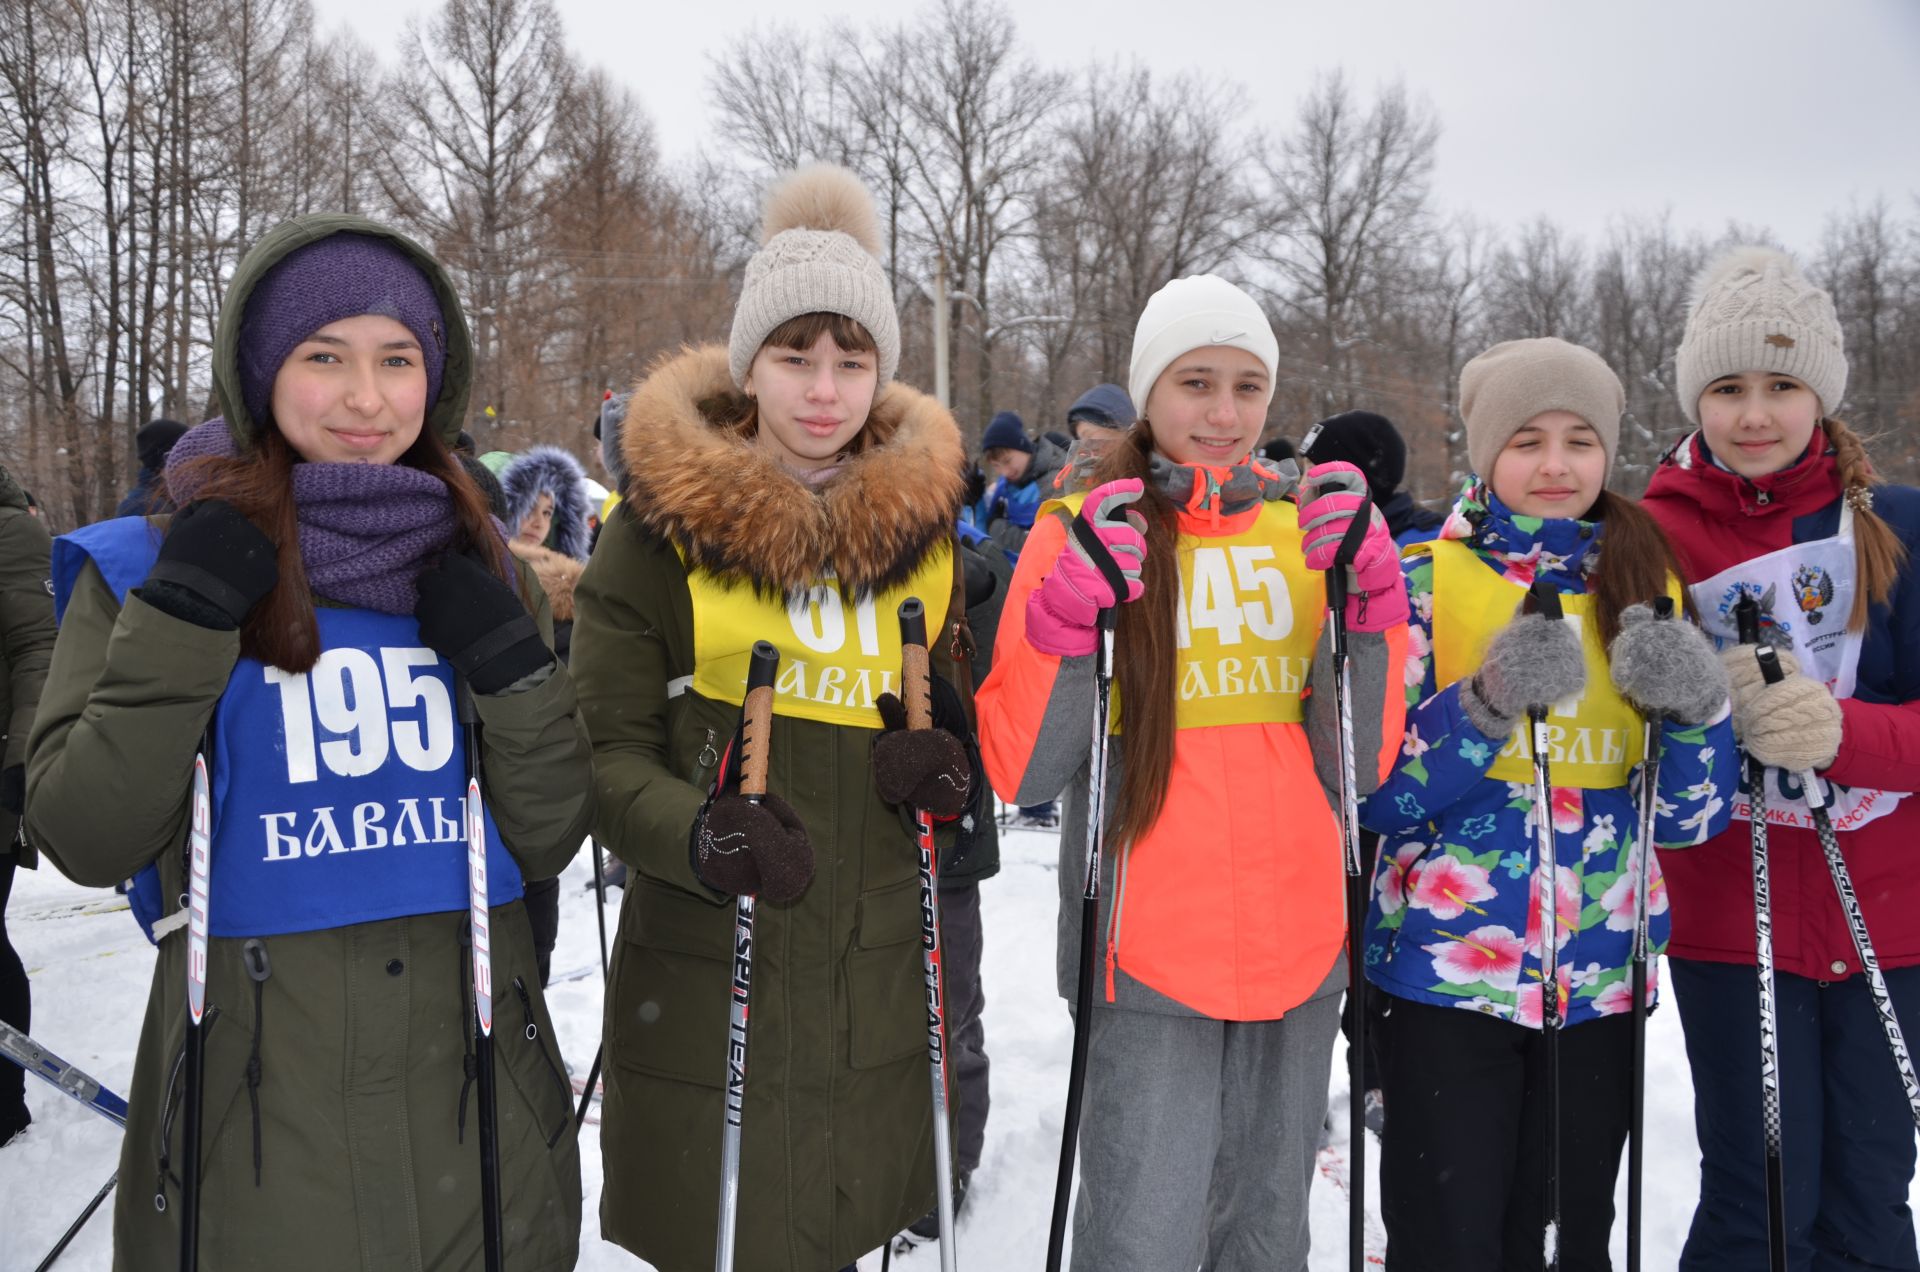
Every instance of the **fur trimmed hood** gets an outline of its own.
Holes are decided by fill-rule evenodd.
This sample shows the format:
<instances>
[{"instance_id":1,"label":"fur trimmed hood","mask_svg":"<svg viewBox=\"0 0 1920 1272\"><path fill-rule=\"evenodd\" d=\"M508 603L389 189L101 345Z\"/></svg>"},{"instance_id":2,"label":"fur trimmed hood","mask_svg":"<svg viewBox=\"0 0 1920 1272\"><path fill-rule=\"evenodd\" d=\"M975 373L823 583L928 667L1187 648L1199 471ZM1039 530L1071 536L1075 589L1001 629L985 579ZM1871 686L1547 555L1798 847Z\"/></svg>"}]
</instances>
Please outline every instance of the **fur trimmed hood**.
<instances>
[{"instance_id":1,"label":"fur trimmed hood","mask_svg":"<svg viewBox=\"0 0 1920 1272\"><path fill-rule=\"evenodd\" d=\"M817 490L798 480L750 439L739 436L723 422L745 416L747 402L733 386L724 346L685 350L658 362L634 390L620 439L634 514L643 525L683 548L690 566L749 581L757 588L791 597L809 589L830 569L849 592L860 597L902 582L934 543L953 534L964 491L964 447L952 415L931 397L896 382L880 389L864 431L876 444L842 462L842 471Z\"/></svg>"},{"instance_id":2,"label":"fur trimmed hood","mask_svg":"<svg viewBox=\"0 0 1920 1272\"><path fill-rule=\"evenodd\" d=\"M547 596L555 623L572 622L575 611L575 587L585 568L584 563L548 548L511 541L508 546L513 555L531 568Z\"/></svg>"},{"instance_id":3,"label":"fur trimmed hood","mask_svg":"<svg viewBox=\"0 0 1920 1272\"><path fill-rule=\"evenodd\" d=\"M503 519L512 537L543 491L553 497L553 520L544 545L579 562L589 555L590 535L588 520L590 511L584 469L576 458L558 447L543 445L530 448L527 452L504 467L499 480L507 504Z\"/></svg>"}]
</instances>

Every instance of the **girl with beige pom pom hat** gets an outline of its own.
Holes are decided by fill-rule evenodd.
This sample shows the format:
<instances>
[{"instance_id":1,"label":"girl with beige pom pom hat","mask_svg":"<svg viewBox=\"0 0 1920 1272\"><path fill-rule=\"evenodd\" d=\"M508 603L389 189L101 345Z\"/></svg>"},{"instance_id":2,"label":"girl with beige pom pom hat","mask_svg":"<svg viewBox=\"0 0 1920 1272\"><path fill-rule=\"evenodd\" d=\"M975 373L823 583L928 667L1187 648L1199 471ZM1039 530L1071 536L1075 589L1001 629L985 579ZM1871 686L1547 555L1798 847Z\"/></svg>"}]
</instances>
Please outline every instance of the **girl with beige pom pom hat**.
<instances>
[{"instance_id":1,"label":"girl with beige pom pom hat","mask_svg":"<svg viewBox=\"0 0 1920 1272\"><path fill-rule=\"evenodd\" d=\"M965 711L950 684L971 684L959 641L941 638L963 618L952 539L963 492L963 444L951 415L933 399L894 381L901 341L870 199L850 172L821 165L794 173L771 192L761 248L749 262L728 345L688 350L657 363L634 389L621 442L629 478L579 586L572 655L603 803L594 831L632 869L606 1007L602 1233L665 1272L703 1272L714 1265L736 895L757 897L735 1266L789 1272L841 1268L924 1215L934 1203L933 1136L922 976L920 888L907 808L926 807L942 820L966 813L984 787L967 759ZM752 805L724 781L751 649L762 638L780 648L766 800ZM935 674L935 729L895 728L901 652L897 608L909 596L925 603Z\"/></svg>"}]
</instances>

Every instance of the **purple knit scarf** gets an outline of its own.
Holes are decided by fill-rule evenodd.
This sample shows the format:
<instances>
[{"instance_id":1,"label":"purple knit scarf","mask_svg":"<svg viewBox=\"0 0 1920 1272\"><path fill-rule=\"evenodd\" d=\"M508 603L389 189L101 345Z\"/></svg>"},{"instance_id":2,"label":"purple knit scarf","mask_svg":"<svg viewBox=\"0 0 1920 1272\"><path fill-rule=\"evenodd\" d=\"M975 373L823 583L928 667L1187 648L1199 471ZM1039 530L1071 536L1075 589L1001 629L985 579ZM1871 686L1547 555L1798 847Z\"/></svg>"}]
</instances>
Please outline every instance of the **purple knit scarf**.
<instances>
[{"instance_id":1,"label":"purple knit scarf","mask_svg":"<svg viewBox=\"0 0 1920 1272\"><path fill-rule=\"evenodd\" d=\"M313 594L339 604L393 614L412 614L418 600L415 577L451 544L458 527L448 486L432 474L401 465L297 462L292 468L292 494L296 507L301 555ZM204 471L185 467L193 460L237 454L225 421L216 417L193 428L175 445L166 462L167 485L177 507L185 507L205 482Z\"/></svg>"}]
</instances>

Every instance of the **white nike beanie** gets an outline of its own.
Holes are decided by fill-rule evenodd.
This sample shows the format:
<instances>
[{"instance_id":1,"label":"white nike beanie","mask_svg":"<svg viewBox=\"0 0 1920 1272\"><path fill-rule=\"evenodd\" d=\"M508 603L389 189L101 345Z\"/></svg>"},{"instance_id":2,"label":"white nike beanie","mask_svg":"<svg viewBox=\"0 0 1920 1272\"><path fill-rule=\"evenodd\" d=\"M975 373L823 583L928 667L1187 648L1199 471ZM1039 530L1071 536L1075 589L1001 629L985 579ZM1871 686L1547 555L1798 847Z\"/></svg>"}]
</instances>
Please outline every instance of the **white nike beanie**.
<instances>
[{"instance_id":1,"label":"white nike beanie","mask_svg":"<svg viewBox=\"0 0 1920 1272\"><path fill-rule=\"evenodd\" d=\"M1178 358L1196 348L1219 346L1240 348L1260 359L1269 374L1269 400L1277 373L1278 341L1264 312L1245 291L1217 275L1205 274L1172 280L1149 298L1137 323L1129 370L1129 389L1136 411L1145 416L1148 396L1158 377Z\"/></svg>"}]
</instances>

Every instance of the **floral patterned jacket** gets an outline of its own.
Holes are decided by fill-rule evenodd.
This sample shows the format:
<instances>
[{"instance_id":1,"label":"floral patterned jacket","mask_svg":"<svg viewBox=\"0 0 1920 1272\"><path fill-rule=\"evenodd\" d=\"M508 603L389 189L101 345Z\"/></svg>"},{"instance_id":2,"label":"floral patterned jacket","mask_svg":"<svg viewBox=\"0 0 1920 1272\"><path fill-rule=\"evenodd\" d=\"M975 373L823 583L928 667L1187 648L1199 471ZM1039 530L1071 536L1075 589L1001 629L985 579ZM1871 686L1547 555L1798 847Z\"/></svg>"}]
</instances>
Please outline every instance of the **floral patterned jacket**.
<instances>
[{"instance_id":1,"label":"floral patterned jacket","mask_svg":"<svg viewBox=\"0 0 1920 1272\"><path fill-rule=\"evenodd\" d=\"M1366 929L1365 965L1369 979L1396 997L1481 1011L1534 1029L1541 1025L1543 873L1539 868L1531 784L1491 780L1485 773L1507 739L1490 737L1475 727L1460 707L1457 684L1436 685L1432 651L1435 605L1432 557L1423 551L1404 560L1412 612L1406 680L1409 716L1401 755L1387 781L1361 805L1362 824L1383 835ZM1556 970L1566 1024L1630 1010L1638 769L1629 786L1605 789L1554 788L1551 801L1558 870L1560 940ZM1564 592L1584 592L1603 538L1603 524L1512 515L1479 483L1469 483L1439 536L1467 542L1488 567L1521 584L1548 578ZM1727 826L1738 763L1730 721L1724 708L1714 721L1693 727L1666 722L1656 798L1655 844L1674 847L1698 845ZM1666 944L1668 902L1656 859L1649 880L1650 939L1656 952ZM1658 959L1650 962L1648 998L1654 1000Z\"/></svg>"}]
</instances>

